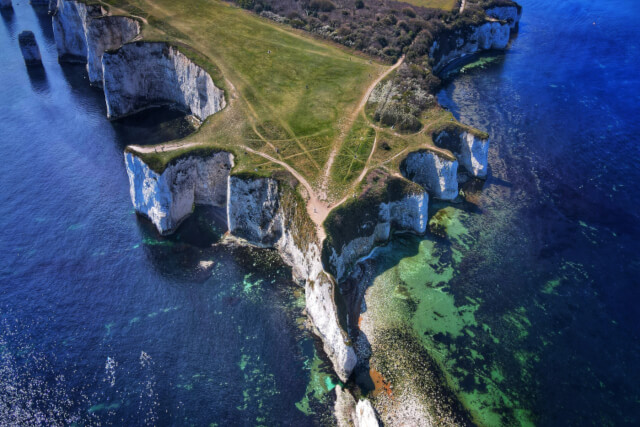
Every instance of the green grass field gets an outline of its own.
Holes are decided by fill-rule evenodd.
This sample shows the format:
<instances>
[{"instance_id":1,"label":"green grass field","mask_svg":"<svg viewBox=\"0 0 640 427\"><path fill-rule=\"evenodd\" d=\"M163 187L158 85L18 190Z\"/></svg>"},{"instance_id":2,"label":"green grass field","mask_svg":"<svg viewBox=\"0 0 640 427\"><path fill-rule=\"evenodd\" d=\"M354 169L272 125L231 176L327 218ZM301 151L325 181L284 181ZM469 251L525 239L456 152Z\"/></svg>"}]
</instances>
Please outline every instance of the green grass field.
<instances>
[{"instance_id":1,"label":"green grass field","mask_svg":"<svg viewBox=\"0 0 640 427\"><path fill-rule=\"evenodd\" d=\"M420 7L439 9L450 11L454 9L458 4L458 0L403 0L404 2Z\"/></svg>"},{"instance_id":2,"label":"green grass field","mask_svg":"<svg viewBox=\"0 0 640 427\"><path fill-rule=\"evenodd\" d=\"M439 108L425 112L421 118L423 129L414 135L399 134L390 129L376 127L360 108L369 88L389 67L342 46L314 38L308 34L257 16L221 0L105 0L113 14L127 13L145 20L143 35L145 40L163 40L173 43L210 73L217 85L224 88L229 104L224 110L208 118L197 132L174 144L174 149L153 151L141 154L145 161L159 171L171 160L197 148L212 148L232 151L236 157L235 173L251 173L267 177L284 167L261 156L269 156L288 165L298 173L327 201L333 203L357 190L357 181L363 171L381 167L393 174L408 151L433 145L430 129L450 121L453 116ZM432 7L451 8L456 0L415 0L410 3ZM176 144L189 145L175 149ZM254 155L246 147L259 153Z\"/></svg>"},{"instance_id":3,"label":"green grass field","mask_svg":"<svg viewBox=\"0 0 640 427\"><path fill-rule=\"evenodd\" d=\"M342 47L317 40L303 33L256 16L234 6L215 0L109 0L114 12L120 10L140 15L149 22L144 31L145 39L163 39L190 46L210 63L209 69L217 67L229 83L225 85L230 94L231 106L210 118L199 131L185 140L234 147L245 145L279 159L292 166L312 183L318 183L332 149L342 143L340 135L348 132L349 122L342 119L355 111L368 86L383 72L386 66Z\"/></svg>"}]
</instances>

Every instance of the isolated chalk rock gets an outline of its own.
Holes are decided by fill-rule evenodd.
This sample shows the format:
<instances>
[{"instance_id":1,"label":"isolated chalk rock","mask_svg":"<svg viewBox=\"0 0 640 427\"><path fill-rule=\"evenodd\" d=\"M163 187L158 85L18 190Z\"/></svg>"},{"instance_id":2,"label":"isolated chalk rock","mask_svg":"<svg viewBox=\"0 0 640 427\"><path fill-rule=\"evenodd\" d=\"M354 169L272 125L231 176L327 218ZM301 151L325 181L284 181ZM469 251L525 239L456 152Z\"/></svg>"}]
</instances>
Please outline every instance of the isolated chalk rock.
<instances>
[{"instance_id":1,"label":"isolated chalk rock","mask_svg":"<svg viewBox=\"0 0 640 427\"><path fill-rule=\"evenodd\" d=\"M452 200L456 198L458 194L458 183L457 179L458 161L446 158L438 153L427 150L422 150L409 153L401 165L401 171L404 176L410 180L422 186L435 198L443 200Z\"/></svg>"}]
</instances>

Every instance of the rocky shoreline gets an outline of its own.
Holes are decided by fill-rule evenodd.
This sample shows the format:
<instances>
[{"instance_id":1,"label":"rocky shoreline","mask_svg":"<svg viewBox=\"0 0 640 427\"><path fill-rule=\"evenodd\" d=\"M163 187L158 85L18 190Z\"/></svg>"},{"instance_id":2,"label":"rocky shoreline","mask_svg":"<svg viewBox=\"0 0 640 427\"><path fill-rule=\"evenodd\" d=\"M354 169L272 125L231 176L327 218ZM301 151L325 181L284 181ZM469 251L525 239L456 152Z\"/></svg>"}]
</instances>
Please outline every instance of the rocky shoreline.
<instances>
[{"instance_id":1,"label":"rocky shoreline","mask_svg":"<svg viewBox=\"0 0 640 427\"><path fill-rule=\"evenodd\" d=\"M229 233L259 247L275 248L292 270L294 280L305 288L306 313L340 380L347 382L357 364L366 363L366 353L355 347L349 333L354 327L354 309L348 310L341 322L335 296L344 290L343 283L357 281L362 267L353 268L377 246L388 241L396 230L424 234L427 225L429 196L447 201L459 198L459 183L471 178L484 178L487 173L488 136L454 127L440 130L433 138L435 144L446 152L427 147L407 154L400 166L401 176L392 176L379 169L367 174L367 185L358 199L346 202L334 209L324 223L328 238L321 242L294 177L286 173L270 178L245 173L234 174L234 153L210 150L186 152L161 169L150 167L134 149L127 149L124 156L133 204L137 212L151 220L161 234L170 234L192 213L195 205L225 206ZM109 118L122 117L156 105L169 105L179 108L202 121L226 107L224 91L216 86L208 73L173 46L164 42L147 42L140 40L141 23L135 18L109 15L103 7L72 0L58 0L53 19L55 36L60 61L86 62L91 84L103 87ZM516 26L522 10L510 6L487 9L491 22L453 32L444 39L434 42L430 50L436 72L455 60L482 50L506 48L512 31ZM340 420L357 425L374 425L378 423L373 407L367 398L356 402L348 390L339 388L336 406ZM428 410L418 408L416 421L434 423ZM391 422L398 417L383 415L382 420ZM383 404L374 408L380 413L388 407ZM358 306L353 301L348 307Z\"/></svg>"}]
</instances>

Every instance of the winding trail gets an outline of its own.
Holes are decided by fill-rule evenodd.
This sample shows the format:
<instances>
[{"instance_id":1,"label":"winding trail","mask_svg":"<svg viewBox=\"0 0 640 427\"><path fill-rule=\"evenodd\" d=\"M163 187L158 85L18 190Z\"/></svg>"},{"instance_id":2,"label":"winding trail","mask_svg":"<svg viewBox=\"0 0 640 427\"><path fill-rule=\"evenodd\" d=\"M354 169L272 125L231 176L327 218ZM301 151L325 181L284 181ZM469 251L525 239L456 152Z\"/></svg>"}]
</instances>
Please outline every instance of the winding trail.
<instances>
[{"instance_id":1,"label":"winding trail","mask_svg":"<svg viewBox=\"0 0 640 427\"><path fill-rule=\"evenodd\" d=\"M380 82L403 63L405 56L403 55L397 62L378 77L367 89L356 109L354 111L349 117L343 126L343 129L336 144L330 154L325 167L325 173L321 187L324 194L328 186L328 182L331 168L337 154L344 141L345 138L356 119L358 115L364 108L372 92ZM360 177L356 183L360 181ZM326 194L324 198L326 199Z\"/></svg>"},{"instance_id":2,"label":"winding trail","mask_svg":"<svg viewBox=\"0 0 640 427\"><path fill-rule=\"evenodd\" d=\"M326 192L328 187L329 173L337 154L354 122L363 110L372 92L379 83L402 64L405 58L404 54L396 63L387 69L374 80L367 88L356 108L346 119L342 126L342 130L335 142L326 164L324 176L319 191L315 191L309 182L294 168L285 162L270 155L243 145L238 146L246 151L261 157L270 162L280 165L292 174L304 188L307 194L307 212L316 225L317 234L321 241L326 237L323 223L331 210L349 198L351 194L346 195L338 203L328 203ZM158 145L152 146L129 145L132 150L139 153L162 153L205 145L201 142L170 142ZM230 89L229 105L225 108L231 108L231 101L239 99L246 104L251 116L257 117L257 113L249 102L239 94L235 87L226 77L225 79ZM369 165L377 145L377 135L363 170L353 184L354 187L364 178L369 169ZM161 8L151 0L144 0L150 7L164 16L168 16L167 11ZM266 138L256 129L254 120L250 119L253 129L260 140L274 148L270 141ZM191 40L197 49L201 47L198 40ZM308 151L304 149L300 154L309 156ZM298 139L294 134L292 140L300 144ZM319 165L314 161L314 165L320 170ZM285 128L289 133L293 134L292 130Z\"/></svg>"},{"instance_id":3,"label":"winding trail","mask_svg":"<svg viewBox=\"0 0 640 427\"><path fill-rule=\"evenodd\" d=\"M305 178L292 167L286 163L275 158L265 153L254 150L244 145L240 145L244 150L251 153L262 157L287 169L304 187L308 195L307 206L307 212L316 225L317 232L320 242L324 240L326 236L324 229L322 225L330 210L329 205L319 199L311 186Z\"/></svg>"}]
</instances>

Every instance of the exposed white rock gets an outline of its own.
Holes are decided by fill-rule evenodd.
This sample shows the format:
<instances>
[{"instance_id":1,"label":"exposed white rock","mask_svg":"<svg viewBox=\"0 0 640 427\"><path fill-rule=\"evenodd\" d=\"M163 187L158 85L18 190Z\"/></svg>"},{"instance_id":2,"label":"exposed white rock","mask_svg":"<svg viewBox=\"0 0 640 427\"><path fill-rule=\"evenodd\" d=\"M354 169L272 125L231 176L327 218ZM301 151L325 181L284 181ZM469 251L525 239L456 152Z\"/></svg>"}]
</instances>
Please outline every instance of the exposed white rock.
<instances>
[{"instance_id":1,"label":"exposed white rock","mask_svg":"<svg viewBox=\"0 0 640 427\"><path fill-rule=\"evenodd\" d=\"M334 407L334 411L337 421L338 427L378 427L379 424L373 407L368 399L361 400L356 404L355 400L349 391L343 389L340 385L336 385L336 401Z\"/></svg>"},{"instance_id":2,"label":"exposed white rock","mask_svg":"<svg viewBox=\"0 0 640 427\"><path fill-rule=\"evenodd\" d=\"M468 174L478 178L482 178L486 177L488 170L488 157L489 139L484 139L470 132L448 131L442 131L434 137L435 144L439 147L447 149L455 155L460 165L464 167Z\"/></svg>"},{"instance_id":3,"label":"exposed white rock","mask_svg":"<svg viewBox=\"0 0 640 427\"><path fill-rule=\"evenodd\" d=\"M380 204L376 224L366 223L361 225L363 232L371 229L369 233L351 240L340 248L331 248L331 254L329 258L329 262L338 281L344 279L358 259L368 255L376 245L387 241L390 237L392 227L401 230L411 231L418 234L425 233L428 217L428 193L407 195L396 201Z\"/></svg>"},{"instance_id":4,"label":"exposed white rock","mask_svg":"<svg viewBox=\"0 0 640 427\"><path fill-rule=\"evenodd\" d=\"M336 385L335 389L336 395L336 400L334 406L334 414L336 418L338 427L350 427L354 425L355 411L356 402L354 398L348 390L343 389L340 385Z\"/></svg>"},{"instance_id":5,"label":"exposed white rock","mask_svg":"<svg viewBox=\"0 0 640 427\"><path fill-rule=\"evenodd\" d=\"M432 151L424 150L409 153L401 165L401 172L407 178L423 187L435 198L445 200L452 200L456 198L458 194L458 183L457 179L458 161L447 159Z\"/></svg>"},{"instance_id":6,"label":"exposed white rock","mask_svg":"<svg viewBox=\"0 0 640 427\"><path fill-rule=\"evenodd\" d=\"M378 243L387 241L390 236L391 227L389 221L383 218L379 218L376 225L364 224L360 227L366 227L371 229L371 233L365 236L352 239L340 248L331 248L331 254L329 257L329 262L338 281L343 279L357 260L369 254Z\"/></svg>"},{"instance_id":7,"label":"exposed white rock","mask_svg":"<svg viewBox=\"0 0 640 427\"><path fill-rule=\"evenodd\" d=\"M428 193L416 194L408 195L401 199L381 206L381 211L388 209L389 215L389 219L393 226L400 230L412 231L417 234L422 234L425 232L428 220Z\"/></svg>"},{"instance_id":8,"label":"exposed white rock","mask_svg":"<svg viewBox=\"0 0 640 427\"><path fill-rule=\"evenodd\" d=\"M294 279L305 286L306 310L315 332L322 340L325 352L331 361L338 376L344 381L348 379L357 361L354 349L348 343L347 335L340 326L334 299L334 281L324 273L320 257L320 247L315 236L300 236L304 231L295 229L293 219L286 215L307 215L304 205L299 209L283 206L283 192L276 180L271 178L258 178L231 176L228 181L227 206L228 227L229 232L260 246L270 246L277 249L285 263L291 266ZM287 203L296 203L291 200Z\"/></svg>"},{"instance_id":9,"label":"exposed white rock","mask_svg":"<svg viewBox=\"0 0 640 427\"><path fill-rule=\"evenodd\" d=\"M254 244L267 247L272 246L282 237L282 219L279 215L279 190L276 179L266 178L244 179L232 175L228 180L227 201L227 215L229 232Z\"/></svg>"},{"instance_id":10,"label":"exposed white rock","mask_svg":"<svg viewBox=\"0 0 640 427\"><path fill-rule=\"evenodd\" d=\"M355 423L354 423L356 427L378 427L379 425L375 412L371 403L368 399L363 399L357 403L355 412L356 416Z\"/></svg>"},{"instance_id":11,"label":"exposed white rock","mask_svg":"<svg viewBox=\"0 0 640 427\"><path fill-rule=\"evenodd\" d=\"M464 166L468 173L475 177L482 178L486 177L488 169L488 159L489 139L484 139L472 134L468 132L464 132L460 135L461 141L462 139L461 151L457 157L461 165Z\"/></svg>"},{"instance_id":12,"label":"exposed white rock","mask_svg":"<svg viewBox=\"0 0 640 427\"><path fill-rule=\"evenodd\" d=\"M509 43L510 33L510 28L509 24L501 22L485 22L483 24L455 32L454 34L447 36L448 40L435 41L430 48L429 54L431 58L436 58L437 61L433 68L434 72L438 73L448 64L455 60L475 53L479 51L491 49L505 49Z\"/></svg>"},{"instance_id":13,"label":"exposed white rock","mask_svg":"<svg viewBox=\"0 0 640 427\"><path fill-rule=\"evenodd\" d=\"M511 28L515 28L520 20L522 12L521 7L520 9L516 6L497 6L488 9L485 11L488 16L507 22Z\"/></svg>"},{"instance_id":14,"label":"exposed white rock","mask_svg":"<svg viewBox=\"0 0 640 427\"><path fill-rule=\"evenodd\" d=\"M57 0L53 21L54 33L60 61L75 62L86 62L90 82L95 85L102 86L102 56L105 51L116 49L140 34L140 25L135 19L122 16L105 16L105 11L99 5L88 5L82 2L70 0Z\"/></svg>"},{"instance_id":15,"label":"exposed white rock","mask_svg":"<svg viewBox=\"0 0 640 427\"><path fill-rule=\"evenodd\" d=\"M103 80L108 118L115 118L134 113L154 105L170 105L180 107L201 120L205 119L225 107L224 91L215 86L210 75L174 47L162 42L132 42L124 45L115 51L105 53L102 60L103 68Z\"/></svg>"},{"instance_id":16,"label":"exposed white rock","mask_svg":"<svg viewBox=\"0 0 640 427\"><path fill-rule=\"evenodd\" d=\"M357 362L357 357L345 331L340 326L334 299L335 285L333 280L323 272L314 280L308 280L305 286L306 311L313 325L315 333L321 338L325 352L331 360L337 375L342 381L346 382Z\"/></svg>"},{"instance_id":17,"label":"exposed white rock","mask_svg":"<svg viewBox=\"0 0 640 427\"><path fill-rule=\"evenodd\" d=\"M23 31L19 34L18 39L20 47L24 60L27 65L41 65L42 63L41 56L36 40L34 33L30 31Z\"/></svg>"},{"instance_id":18,"label":"exposed white rock","mask_svg":"<svg viewBox=\"0 0 640 427\"><path fill-rule=\"evenodd\" d=\"M319 245L313 241L309 243L306 248L302 247L296 244L294 235L300 231L291 227L287 227L285 221L283 221L282 234L280 238L274 245L281 255L282 258L286 264L292 267L292 275L294 280L300 284L305 284L308 278L317 278L323 271L323 267L321 261L321 253Z\"/></svg>"},{"instance_id":19,"label":"exposed white rock","mask_svg":"<svg viewBox=\"0 0 640 427\"><path fill-rule=\"evenodd\" d=\"M227 181L233 162L233 157L230 153L220 152L206 158L195 156L191 156L180 159L170 165L160 174L156 173L138 157L131 153L126 152L125 157L126 167L130 185L130 194L135 210L139 213L149 218L161 234L168 234L174 231L183 220L192 213L195 204L219 206L225 206Z\"/></svg>"},{"instance_id":20,"label":"exposed white rock","mask_svg":"<svg viewBox=\"0 0 640 427\"><path fill-rule=\"evenodd\" d=\"M57 0L56 12L53 16L53 28L59 60L66 62L78 62L85 63L87 60L87 43L86 38L87 26L90 18L102 16L105 12L100 5L88 5L84 3L68 0Z\"/></svg>"},{"instance_id":21,"label":"exposed white rock","mask_svg":"<svg viewBox=\"0 0 640 427\"><path fill-rule=\"evenodd\" d=\"M104 16L90 19L86 27L87 59L87 70L91 84L102 86L102 57L105 51L110 50L117 49L125 43L137 37L140 32L140 25L138 21L129 17L119 16Z\"/></svg>"}]
</instances>

